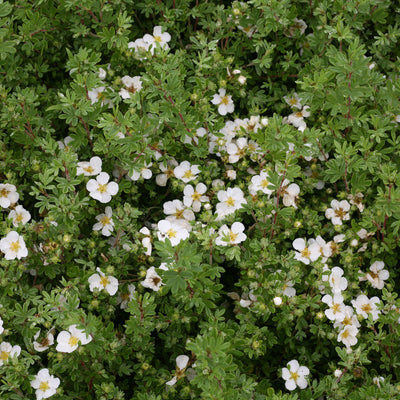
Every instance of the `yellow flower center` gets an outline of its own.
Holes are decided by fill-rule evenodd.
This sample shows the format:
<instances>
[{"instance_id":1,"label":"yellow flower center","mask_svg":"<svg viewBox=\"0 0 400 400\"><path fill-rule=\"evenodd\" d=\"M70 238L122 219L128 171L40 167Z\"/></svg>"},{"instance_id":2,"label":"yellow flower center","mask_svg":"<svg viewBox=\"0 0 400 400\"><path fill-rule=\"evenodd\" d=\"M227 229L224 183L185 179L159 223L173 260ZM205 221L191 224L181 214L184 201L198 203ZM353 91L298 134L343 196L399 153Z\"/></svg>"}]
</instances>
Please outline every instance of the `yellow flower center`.
<instances>
[{"instance_id":1,"label":"yellow flower center","mask_svg":"<svg viewBox=\"0 0 400 400\"><path fill-rule=\"evenodd\" d=\"M184 210L176 210L176 212L174 214L177 219L181 219L185 217L183 217Z\"/></svg>"},{"instance_id":2,"label":"yellow flower center","mask_svg":"<svg viewBox=\"0 0 400 400\"><path fill-rule=\"evenodd\" d=\"M110 283L108 278L107 276L104 276L100 277L100 284L104 287L102 288L106 288L106 286Z\"/></svg>"},{"instance_id":3,"label":"yellow flower center","mask_svg":"<svg viewBox=\"0 0 400 400\"><path fill-rule=\"evenodd\" d=\"M105 193L107 190L107 184L99 184L98 191L101 193Z\"/></svg>"},{"instance_id":4,"label":"yellow flower center","mask_svg":"<svg viewBox=\"0 0 400 400\"><path fill-rule=\"evenodd\" d=\"M296 98L292 98L289 100L289 104L292 106L296 105L297 104L297 100Z\"/></svg>"},{"instance_id":5,"label":"yellow flower center","mask_svg":"<svg viewBox=\"0 0 400 400\"><path fill-rule=\"evenodd\" d=\"M238 234L234 233L231 231L229 233L230 242L235 242L236 238L237 238Z\"/></svg>"},{"instance_id":6,"label":"yellow flower center","mask_svg":"<svg viewBox=\"0 0 400 400\"><path fill-rule=\"evenodd\" d=\"M335 213L336 217L340 217L338 218L343 219L346 214L346 213L342 208L338 208L340 209L335 210Z\"/></svg>"},{"instance_id":7,"label":"yellow flower center","mask_svg":"<svg viewBox=\"0 0 400 400\"><path fill-rule=\"evenodd\" d=\"M137 90L133 85L129 87L128 86L127 91L133 94L135 94L135 93Z\"/></svg>"},{"instance_id":8,"label":"yellow flower center","mask_svg":"<svg viewBox=\"0 0 400 400\"><path fill-rule=\"evenodd\" d=\"M68 344L72 347L77 345L79 341L79 339L77 337L73 336L71 336L68 342Z\"/></svg>"},{"instance_id":9,"label":"yellow flower center","mask_svg":"<svg viewBox=\"0 0 400 400\"><path fill-rule=\"evenodd\" d=\"M295 116L298 118L302 118L303 116L302 112L300 111L299 111L295 113Z\"/></svg>"},{"instance_id":10,"label":"yellow flower center","mask_svg":"<svg viewBox=\"0 0 400 400\"><path fill-rule=\"evenodd\" d=\"M223 96L225 97L221 98L221 104L228 105L229 101L229 100L228 96Z\"/></svg>"},{"instance_id":11,"label":"yellow flower center","mask_svg":"<svg viewBox=\"0 0 400 400\"><path fill-rule=\"evenodd\" d=\"M301 253L302 257L309 258L311 254L311 253L307 247L305 248L301 251Z\"/></svg>"},{"instance_id":12,"label":"yellow flower center","mask_svg":"<svg viewBox=\"0 0 400 400\"><path fill-rule=\"evenodd\" d=\"M85 170L86 172L91 174L92 173L94 172L94 168L93 167L89 165L89 166L84 168L84 172Z\"/></svg>"},{"instance_id":13,"label":"yellow flower center","mask_svg":"<svg viewBox=\"0 0 400 400\"><path fill-rule=\"evenodd\" d=\"M9 353L5 351L1 351L0 354L0 359L1 361L5 361L8 360L9 354Z\"/></svg>"},{"instance_id":14,"label":"yellow flower center","mask_svg":"<svg viewBox=\"0 0 400 400\"><path fill-rule=\"evenodd\" d=\"M293 379L296 383L299 377L298 373L296 372L290 372L291 379Z\"/></svg>"},{"instance_id":15,"label":"yellow flower center","mask_svg":"<svg viewBox=\"0 0 400 400\"><path fill-rule=\"evenodd\" d=\"M368 273L371 277L374 281L375 280L379 278L379 274L376 273L371 271L371 272Z\"/></svg>"},{"instance_id":16,"label":"yellow flower center","mask_svg":"<svg viewBox=\"0 0 400 400\"><path fill-rule=\"evenodd\" d=\"M161 279L159 277L155 276L156 277L152 277L151 279L154 285L156 286L160 283Z\"/></svg>"},{"instance_id":17,"label":"yellow flower center","mask_svg":"<svg viewBox=\"0 0 400 400\"><path fill-rule=\"evenodd\" d=\"M159 43L163 42L162 41L162 38L159 36L154 36L154 40Z\"/></svg>"},{"instance_id":18,"label":"yellow flower center","mask_svg":"<svg viewBox=\"0 0 400 400\"><path fill-rule=\"evenodd\" d=\"M104 226L109 224L111 219L107 216L104 216L100 221L100 223Z\"/></svg>"},{"instance_id":19,"label":"yellow flower center","mask_svg":"<svg viewBox=\"0 0 400 400\"><path fill-rule=\"evenodd\" d=\"M20 246L19 242L12 242L10 245L10 247L11 251L16 252L18 251L21 246Z\"/></svg>"},{"instance_id":20,"label":"yellow flower center","mask_svg":"<svg viewBox=\"0 0 400 400\"><path fill-rule=\"evenodd\" d=\"M6 189L4 188L0 190L0 197L7 197L9 193L10 192Z\"/></svg>"},{"instance_id":21,"label":"yellow flower center","mask_svg":"<svg viewBox=\"0 0 400 400\"><path fill-rule=\"evenodd\" d=\"M268 184L269 186L269 181L265 179L264 178L261 182L261 186L263 189L267 188Z\"/></svg>"},{"instance_id":22,"label":"yellow flower center","mask_svg":"<svg viewBox=\"0 0 400 400\"><path fill-rule=\"evenodd\" d=\"M194 175L191 170L186 170L183 176L183 177L187 179L192 178Z\"/></svg>"},{"instance_id":23,"label":"yellow flower center","mask_svg":"<svg viewBox=\"0 0 400 400\"><path fill-rule=\"evenodd\" d=\"M352 325L352 321L350 317L345 317L343 321L342 322L343 325Z\"/></svg>"},{"instance_id":24,"label":"yellow flower center","mask_svg":"<svg viewBox=\"0 0 400 400\"><path fill-rule=\"evenodd\" d=\"M170 229L165 233L167 234L169 238L175 238L177 233L178 232L172 229Z\"/></svg>"},{"instance_id":25,"label":"yellow flower center","mask_svg":"<svg viewBox=\"0 0 400 400\"><path fill-rule=\"evenodd\" d=\"M231 197L230 197L226 200L226 204L229 206L233 207L235 204L235 200Z\"/></svg>"},{"instance_id":26,"label":"yellow flower center","mask_svg":"<svg viewBox=\"0 0 400 400\"><path fill-rule=\"evenodd\" d=\"M349 337L350 336L350 332L348 330L344 330L341 335L343 339L345 339Z\"/></svg>"},{"instance_id":27,"label":"yellow flower center","mask_svg":"<svg viewBox=\"0 0 400 400\"><path fill-rule=\"evenodd\" d=\"M371 305L367 303L368 304L364 304L361 308L364 312L368 313L372 311L372 309Z\"/></svg>"},{"instance_id":28,"label":"yellow flower center","mask_svg":"<svg viewBox=\"0 0 400 400\"><path fill-rule=\"evenodd\" d=\"M48 381L42 381L39 386L39 390L40 390L44 392L50 389L50 387Z\"/></svg>"},{"instance_id":29,"label":"yellow flower center","mask_svg":"<svg viewBox=\"0 0 400 400\"><path fill-rule=\"evenodd\" d=\"M331 308L334 314L336 314L336 313L341 311L341 305L337 303L335 303L331 306L333 307Z\"/></svg>"},{"instance_id":30,"label":"yellow flower center","mask_svg":"<svg viewBox=\"0 0 400 400\"><path fill-rule=\"evenodd\" d=\"M23 216L22 213L20 213L16 215L16 222L18 223L22 221L23 220Z\"/></svg>"},{"instance_id":31,"label":"yellow flower center","mask_svg":"<svg viewBox=\"0 0 400 400\"><path fill-rule=\"evenodd\" d=\"M201 194L196 191L192 194L192 197L193 201L200 201L201 195Z\"/></svg>"}]
</instances>

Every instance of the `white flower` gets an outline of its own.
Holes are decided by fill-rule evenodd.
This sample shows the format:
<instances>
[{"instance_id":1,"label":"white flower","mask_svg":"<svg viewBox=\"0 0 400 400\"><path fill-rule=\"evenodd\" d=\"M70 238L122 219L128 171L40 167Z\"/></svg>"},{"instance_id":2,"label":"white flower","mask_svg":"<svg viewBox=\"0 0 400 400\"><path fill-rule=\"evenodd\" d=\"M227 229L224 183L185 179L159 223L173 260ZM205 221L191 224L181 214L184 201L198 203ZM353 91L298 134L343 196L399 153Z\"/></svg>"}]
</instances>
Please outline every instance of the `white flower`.
<instances>
[{"instance_id":1,"label":"white flower","mask_svg":"<svg viewBox=\"0 0 400 400\"><path fill-rule=\"evenodd\" d=\"M379 298L375 296L370 299L365 295L359 295L356 300L352 300L352 304L354 308L355 308L358 315L362 315L363 317L367 319L369 314L373 315L372 316L373 321L376 321L379 317L380 312L377 307L377 306L380 302Z\"/></svg>"},{"instance_id":2,"label":"white flower","mask_svg":"<svg viewBox=\"0 0 400 400\"><path fill-rule=\"evenodd\" d=\"M4 208L7 208L12 204L17 202L19 198L19 194L17 193L16 188L14 185L10 184L0 184L0 206Z\"/></svg>"},{"instance_id":3,"label":"white flower","mask_svg":"<svg viewBox=\"0 0 400 400\"><path fill-rule=\"evenodd\" d=\"M383 289L384 285L384 281L389 278L389 273L387 270L383 269L384 267L384 262L380 261L376 261L370 266L370 270L371 272L366 273L366 277L373 287L379 289Z\"/></svg>"},{"instance_id":4,"label":"white flower","mask_svg":"<svg viewBox=\"0 0 400 400\"><path fill-rule=\"evenodd\" d=\"M121 305L120 306L121 309L126 309L127 307L129 302L133 299L136 289L134 285L133 284L129 284L131 285L128 285L128 291L123 293L118 294L117 303Z\"/></svg>"},{"instance_id":5,"label":"white flower","mask_svg":"<svg viewBox=\"0 0 400 400\"><path fill-rule=\"evenodd\" d=\"M174 168L174 174L176 178L181 180L185 183L187 183L190 181L195 179L200 172L199 166L197 165L192 165L187 161L183 161L178 166Z\"/></svg>"},{"instance_id":6,"label":"white flower","mask_svg":"<svg viewBox=\"0 0 400 400\"><path fill-rule=\"evenodd\" d=\"M102 235L106 236L110 236L114 228L114 223L112 219L112 211L111 207L107 206L105 209L105 213L96 216L97 223L93 225L93 231L97 231L101 230Z\"/></svg>"},{"instance_id":7,"label":"white flower","mask_svg":"<svg viewBox=\"0 0 400 400\"><path fill-rule=\"evenodd\" d=\"M108 183L110 176L105 172L101 172L96 178L96 180L94 179L89 180L86 185L87 190L91 193L88 194L93 198L100 201L102 203L107 203L111 201L111 196L117 194L119 187L116 182L112 182Z\"/></svg>"},{"instance_id":8,"label":"white flower","mask_svg":"<svg viewBox=\"0 0 400 400\"><path fill-rule=\"evenodd\" d=\"M254 195L259 191L261 191L269 196L273 193L274 189L274 185L269 181L269 176L267 172L265 171L261 171L259 175L257 175L253 176L251 180L251 184L249 187L249 192Z\"/></svg>"},{"instance_id":9,"label":"white flower","mask_svg":"<svg viewBox=\"0 0 400 400\"><path fill-rule=\"evenodd\" d=\"M34 340L33 345L35 350L39 352L42 352L48 349L49 347L50 346L54 344L54 337L50 330L46 335L47 336L43 337L38 341L36 340L39 338L40 334L40 329L34 336Z\"/></svg>"},{"instance_id":10,"label":"white flower","mask_svg":"<svg viewBox=\"0 0 400 400\"><path fill-rule=\"evenodd\" d=\"M18 234L18 233L14 231L10 231L6 237L0 240L0 249L5 255L5 260L11 260L16 258L20 259L28 255L28 251L25 244L23 237Z\"/></svg>"},{"instance_id":11,"label":"white flower","mask_svg":"<svg viewBox=\"0 0 400 400\"><path fill-rule=\"evenodd\" d=\"M163 208L164 213L169 216L165 219L172 223L180 226L185 229L189 232L193 229L189 222L195 220L195 216L192 210L185 208L183 203L179 200L175 200L164 203Z\"/></svg>"},{"instance_id":12,"label":"white flower","mask_svg":"<svg viewBox=\"0 0 400 400\"><path fill-rule=\"evenodd\" d=\"M162 284L163 285L161 277L159 276L155 270L155 266L151 266L146 272L146 276L145 280L141 282L141 285L154 291L159 291L160 288Z\"/></svg>"},{"instance_id":13,"label":"white flower","mask_svg":"<svg viewBox=\"0 0 400 400\"><path fill-rule=\"evenodd\" d=\"M298 196L300 191L300 187L296 184L294 183L287 186L283 186L282 189L281 193L283 196L283 203L286 207L293 206L296 210L297 208ZM284 185L288 183L286 179L285 178Z\"/></svg>"},{"instance_id":14,"label":"white flower","mask_svg":"<svg viewBox=\"0 0 400 400\"><path fill-rule=\"evenodd\" d=\"M279 297L275 297L274 296L273 301L276 306L280 306L282 303L282 298L278 296Z\"/></svg>"},{"instance_id":15,"label":"white flower","mask_svg":"<svg viewBox=\"0 0 400 400\"><path fill-rule=\"evenodd\" d=\"M339 202L338 200L332 200L331 203L331 207L333 208L328 208L325 212L325 214L326 218L331 219L333 225L342 225L342 221L350 220L350 216L348 212L350 209L350 205L347 200L343 200Z\"/></svg>"},{"instance_id":16,"label":"white flower","mask_svg":"<svg viewBox=\"0 0 400 400\"><path fill-rule=\"evenodd\" d=\"M187 207L192 207L194 212L199 212L201 207L201 202L208 202L209 200L208 196L205 196L204 193L206 193L207 189L206 185L202 183L198 183L194 189L192 185L186 185L183 192L184 193L183 204Z\"/></svg>"},{"instance_id":17,"label":"white flower","mask_svg":"<svg viewBox=\"0 0 400 400\"><path fill-rule=\"evenodd\" d=\"M302 110L293 113L288 116L287 121L295 127L302 132L305 130L306 126L304 119L305 118L310 116L310 112L308 111L310 107L308 106L304 106Z\"/></svg>"},{"instance_id":18,"label":"white flower","mask_svg":"<svg viewBox=\"0 0 400 400\"><path fill-rule=\"evenodd\" d=\"M300 109L302 108L301 101L302 99L296 94L298 93L293 93L293 95L291 96L284 96L284 98L286 102L289 106L293 108L294 107Z\"/></svg>"},{"instance_id":19,"label":"white flower","mask_svg":"<svg viewBox=\"0 0 400 400\"><path fill-rule=\"evenodd\" d=\"M293 391L297 386L301 389L307 388L307 381L305 378L309 373L309 369L304 366L300 366L297 360L291 360L287 365L288 368L282 368L282 378L286 381L285 386L288 390Z\"/></svg>"},{"instance_id":20,"label":"white flower","mask_svg":"<svg viewBox=\"0 0 400 400\"><path fill-rule=\"evenodd\" d=\"M91 101L91 104L97 103L100 99L101 103L101 107L107 103L110 109L113 105L110 99L106 99L105 94L103 93L106 89L103 85L102 87L94 88L93 90L89 90L88 92L88 96Z\"/></svg>"},{"instance_id":21,"label":"white flower","mask_svg":"<svg viewBox=\"0 0 400 400\"><path fill-rule=\"evenodd\" d=\"M338 336L337 341L341 342L346 345L347 348L353 346L357 343L357 339L358 329L353 325L347 325L339 332Z\"/></svg>"},{"instance_id":22,"label":"white flower","mask_svg":"<svg viewBox=\"0 0 400 400\"><path fill-rule=\"evenodd\" d=\"M54 378L54 376L49 374L49 370L46 368L40 370L33 381L31 381L31 385L36 391L36 400L40 400L48 398L55 394L56 394L56 390L60 384L60 378Z\"/></svg>"},{"instance_id":23,"label":"white flower","mask_svg":"<svg viewBox=\"0 0 400 400\"><path fill-rule=\"evenodd\" d=\"M245 204L247 204L247 200L244 197L243 191L237 187L229 188L225 191L221 190L217 193L218 200L221 202L216 205L216 210L217 216L216 220L222 220L224 217L233 213L237 210L241 208Z\"/></svg>"},{"instance_id":24,"label":"white flower","mask_svg":"<svg viewBox=\"0 0 400 400\"><path fill-rule=\"evenodd\" d=\"M93 292L95 288L96 289L101 290L105 290L112 296L117 292L118 288L118 281L115 277L109 276L105 276L105 274L98 268L96 269L99 273L100 274L96 274L98 273L92 275L88 278L89 286L90 291Z\"/></svg>"},{"instance_id":25,"label":"white flower","mask_svg":"<svg viewBox=\"0 0 400 400\"><path fill-rule=\"evenodd\" d=\"M194 137L190 137L190 136L186 134L185 136L184 143L188 144L192 144L197 145L199 140L198 138L201 137L205 136L207 134L207 130L205 128L201 127L194 132L193 131L191 132L193 136Z\"/></svg>"},{"instance_id":26,"label":"white flower","mask_svg":"<svg viewBox=\"0 0 400 400\"><path fill-rule=\"evenodd\" d=\"M77 349L80 343L82 345L88 344L92 340L91 336L86 334L83 330L76 328L76 325L70 325L67 331L63 331L58 334L57 339L57 343L56 350L60 352L70 353Z\"/></svg>"},{"instance_id":27,"label":"white flower","mask_svg":"<svg viewBox=\"0 0 400 400\"><path fill-rule=\"evenodd\" d=\"M0 333L1 335L4 331L3 325L3 321L0 317Z\"/></svg>"},{"instance_id":28,"label":"white flower","mask_svg":"<svg viewBox=\"0 0 400 400\"><path fill-rule=\"evenodd\" d=\"M170 177L174 177L174 168L179 165L175 159L169 159L166 164L164 163L159 163L159 167L162 173L156 176L156 184L160 186L166 186L167 182Z\"/></svg>"},{"instance_id":29,"label":"white flower","mask_svg":"<svg viewBox=\"0 0 400 400\"><path fill-rule=\"evenodd\" d=\"M343 321L346 315L345 312L345 306L343 302L343 296L338 293L333 295L333 297L329 295L326 295L322 297L321 301L328 305L329 309L325 310L325 316L332 321L336 321L340 322Z\"/></svg>"},{"instance_id":30,"label":"white flower","mask_svg":"<svg viewBox=\"0 0 400 400\"><path fill-rule=\"evenodd\" d=\"M159 240L164 241L167 237L171 241L171 245L174 246L178 245L181 241L186 239L190 236L188 230L184 228L180 225L176 223L172 222L168 220L162 220L157 223L158 230L157 234Z\"/></svg>"},{"instance_id":31,"label":"white flower","mask_svg":"<svg viewBox=\"0 0 400 400\"><path fill-rule=\"evenodd\" d=\"M57 141L58 146L60 150L68 150L69 148L69 143L71 143L74 139L72 137L68 136L66 136L63 141Z\"/></svg>"},{"instance_id":32,"label":"white flower","mask_svg":"<svg viewBox=\"0 0 400 400\"><path fill-rule=\"evenodd\" d=\"M107 73L103 68L99 68L98 77L102 80L104 80L106 77Z\"/></svg>"},{"instance_id":33,"label":"white flower","mask_svg":"<svg viewBox=\"0 0 400 400\"><path fill-rule=\"evenodd\" d=\"M98 175L101 171L102 165L102 161L100 157L95 156L91 158L89 162L78 162L77 173L77 175L83 174L85 176L93 176Z\"/></svg>"},{"instance_id":34,"label":"white flower","mask_svg":"<svg viewBox=\"0 0 400 400\"><path fill-rule=\"evenodd\" d=\"M0 343L0 366L2 366L9 358L10 357L19 356L21 351L21 347L17 345L13 346L11 346L11 344L7 342L4 342Z\"/></svg>"},{"instance_id":35,"label":"white flower","mask_svg":"<svg viewBox=\"0 0 400 400\"><path fill-rule=\"evenodd\" d=\"M346 326L350 326L351 325L357 328L359 328L361 325L357 317L354 313L353 307L349 306L345 306L344 309L345 318L341 321L337 321L337 319L334 323L334 328L338 328L341 330L345 328Z\"/></svg>"},{"instance_id":36,"label":"white flower","mask_svg":"<svg viewBox=\"0 0 400 400\"><path fill-rule=\"evenodd\" d=\"M317 242L309 243L308 246L303 238L296 238L292 244L296 251L295 254L295 259L300 261L308 265L310 262L315 261L320 257L320 247Z\"/></svg>"},{"instance_id":37,"label":"white flower","mask_svg":"<svg viewBox=\"0 0 400 400\"><path fill-rule=\"evenodd\" d=\"M142 88L142 84L141 77L139 76L132 77L128 76L124 76L121 80L122 82L125 86L125 88L123 88L119 91L119 95L123 98L121 99L126 99L130 98L130 95L140 91Z\"/></svg>"},{"instance_id":38,"label":"white flower","mask_svg":"<svg viewBox=\"0 0 400 400\"><path fill-rule=\"evenodd\" d=\"M349 194L348 197L350 201L350 204L356 205L360 212L363 212L364 210L364 205L362 202L362 200L364 196L361 192L357 193L353 196L352 194Z\"/></svg>"},{"instance_id":39,"label":"white flower","mask_svg":"<svg viewBox=\"0 0 400 400\"><path fill-rule=\"evenodd\" d=\"M246 83L247 79L245 76L241 75L238 77L238 82L242 85L244 85Z\"/></svg>"},{"instance_id":40,"label":"white flower","mask_svg":"<svg viewBox=\"0 0 400 400\"><path fill-rule=\"evenodd\" d=\"M128 175L128 178L132 180L132 181L136 181L140 179L140 177L143 177L143 179L150 179L152 176L152 172L149 168L152 166L152 162L148 163L145 162L144 165L145 166L141 168L140 171L133 171L132 175Z\"/></svg>"},{"instance_id":41,"label":"white flower","mask_svg":"<svg viewBox=\"0 0 400 400\"><path fill-rule=\"evenodd\" d=\"M212 101L211 99L212 104L217 105L218 105L218 111L220 115L225 115L228 113L232 113L234 110L234 104L231 96L230 95L226 95L226 89L222 88L221 87L218 94L214 94Z\"/></svg>"},{"instance_id":42,"label":"white flower","mask_svg":"<svg viewBox=\"0 0 400 400\"><path fill-rule=\"evenodd\" d=\"M24 225L31 219L31 215L28 211L24 209L22 205L19 205L15 207L15 209L10 211L8 218L12 219L14 227L18 227L20 224Z\"/></svg>"},{"instance_id":43,"label":"white flower","mask_svg":"<svg viewBox=\"0 0 400 400\"><path fill-rule=\"evenodd\" d=\"M173 385L180 379L184 376L184 372L186 369L189 362L189 357L185 355L178 355L176 359L176 371L174 376L170 381L166 382L166 385L172 386Z\"/></svg>"},{"instance_id":44,"label":"white flower","mask_svg":"<svg viewBox=\"0 0 400 400\"><path fill-rule=\"evenodd\" d=\"M288 280L283 286L282 290L282 294L288 297L294 297L296 294L296 289L293 287L294 285L293 281Z\"/></svg>"},{"instance_id":45,"label":"white flower","mask_svg":"<svg viewBox=\"0 0 400 400\"><path fill-rule=\"evenodd\" d=\"M221 226L218 233L219 236L216 238L215 243L217 245L224 246L236 244L240 243L246 240L247 236L243 232L245 228L241 222L234 222L230 229L225 225Z\"/></svg>"},{"instance_id":46,"label":"white flower","mask_svg":"<svg viewBox=\"0 0 400 400\"><path fill-rule=\"evenodd\" d=\"M385 379L383 378L385 377L379 376L379 377L377 376L375 377L373 377L373 383L376 384L380 389L380 385L381 381L383 383Z\"/></svg>"},{"instance_id":47,"label":"white flower","mask_svg":"<svg viewBox=\"0 0 400 400\"><path fill-rule=\"evenodd\" d=\"M147 34L144 35L143 39L148 45L152 54L153 54L156 47L156 42L163 49L169 49L169 47L167 43L171 40L171 35L167 32L162 33L162 27L160 26L155 26L153 29L153 35Z\"/></svg>"},{"instance_id":48,"label":"white flower","mask_svg":"<svg viewBox=\"0 0 400 400\"><path fill-rule=\"evenodd\" d=\"M145 254L146 255L150 256L152 253L152 247L151 240L150 231L147 227L143 227L138 231L144 235L146 235L141 241L142 244L145 249L146 249Z\"/></svg>"},{"instance_id":49,"label":"white flower","mask_svg":"<svg viewBox=\"0 0 400 400\"><path fill-rule=\"evenodd\" d=\"M134 42L129 42L128 44L128 48L134 50L137 56L137 58L142 59L147 59L140 53L144 53L148 51L149 49L150 44L141 38L137 38Z\"/></svg>"},{"instance_id":50,"label":"white flower","mask_svg":"<svg viewBox=\"0 0 400 400\"><path fill-rule=\"evenodd\" d=\"M226 150L229 155L229 162L231 163L235 163L245 156L246 152L247 144L247 139L243 137L242 137L238 139L237 138L236 143L232 142L228 144L227 143Z\"/></svg>"},{"instance_id":51,"label":"white flower","mask_svg":"<svg viewBox=\"0 0 400 400\"><path fill-rule=\"evenodd\" d=\"M341 291L345 290L347 287L348 283L346 278L342 277L342 276L344 272L342 268L338 267L333 267L330 275L328 281L331 287L333 295L334 294L341 293Z\"/></svg>"}]
</instances>

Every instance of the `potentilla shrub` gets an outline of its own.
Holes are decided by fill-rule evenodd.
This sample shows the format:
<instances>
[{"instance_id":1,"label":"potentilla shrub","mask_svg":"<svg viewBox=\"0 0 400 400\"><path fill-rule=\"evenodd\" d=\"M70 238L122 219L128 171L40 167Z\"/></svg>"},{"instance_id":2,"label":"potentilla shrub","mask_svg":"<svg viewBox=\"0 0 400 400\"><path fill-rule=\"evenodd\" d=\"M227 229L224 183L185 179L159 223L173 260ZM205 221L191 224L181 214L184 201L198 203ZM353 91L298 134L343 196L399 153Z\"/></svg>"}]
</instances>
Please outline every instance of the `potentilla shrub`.
<instances>
[{"instance_id":1,"label":"potentilla shrub","mask_svg":"<svg viewBox=\"0 0 400 400\"><path fill-rule=\"evenodd\" d=\"M320 0L182 1L21 0L0 2L0 399L131 400L190 399L228 400L295 399L400 399L399 286L398 264L400 216L399 162L400 158L399 10L396 2L385 0Z\"/></svg>"}]
</instances>

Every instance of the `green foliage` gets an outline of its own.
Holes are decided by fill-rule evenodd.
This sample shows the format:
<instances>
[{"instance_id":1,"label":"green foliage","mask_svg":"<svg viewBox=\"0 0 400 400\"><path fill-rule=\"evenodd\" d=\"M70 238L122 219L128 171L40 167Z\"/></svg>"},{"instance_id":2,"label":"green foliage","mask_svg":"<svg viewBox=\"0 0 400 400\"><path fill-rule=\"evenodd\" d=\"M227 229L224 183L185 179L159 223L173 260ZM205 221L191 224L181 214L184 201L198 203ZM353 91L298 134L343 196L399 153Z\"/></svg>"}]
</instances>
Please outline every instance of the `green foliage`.
<instances>
[{"instance_id":1,"label":"green foliage","mask_svg":"<svg viewBox=\"0 0 400 400\"><path fill-rule=\"evenodd\" d=\"M277 400L316 399L394 399L400 396L399 308L400 153L399 7L391 0L321 0L183 1L21 0L13 2L0 0L0 347L0 399L46 398L31 385L43 368L60 381L53 399L148 400L181 399ZM310 370L303 386L298 372L294 389L283 376L291 359ZM338 308L348 306L346 318L330 319L329 295ZM345 330L350 326L357 330L352 344ZM31 214L28 222L23 221L20 205ZM373 302L361 308L362 294ZM333 275L333 267L341 267L343 277ZM100 182L99 172L107 173L110 180ZM372 269L381 264L387 273ZM66 333L74 338L63 345ZM79 339L72 326L84 333Z\"/></svg>"}]
</instances>

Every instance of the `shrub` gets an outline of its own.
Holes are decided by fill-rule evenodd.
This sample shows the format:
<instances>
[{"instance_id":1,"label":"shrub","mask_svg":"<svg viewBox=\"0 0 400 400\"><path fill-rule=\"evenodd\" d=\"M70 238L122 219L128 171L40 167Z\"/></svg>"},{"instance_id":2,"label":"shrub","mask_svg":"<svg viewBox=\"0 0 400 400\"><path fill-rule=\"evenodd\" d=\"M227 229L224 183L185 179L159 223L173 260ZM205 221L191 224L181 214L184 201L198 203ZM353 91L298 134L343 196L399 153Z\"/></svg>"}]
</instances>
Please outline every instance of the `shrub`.
<instances>
[{"instance_id":1,"label":"shrub","mask_svg":"<svg viewBox=\"0 0 400 400\"><path fill-rule=\"evenodd\" d=\"M247 2L168 0L133 1L22 0L0 2L0 127L0 305L0 390L3 400L32 398L157 400L164 399L392 399L400 397L398 267L400 215L399 162L400 94L398 40L400 36L398 6L390 0L254 0Z\"/></svg>"}]
</instances>

